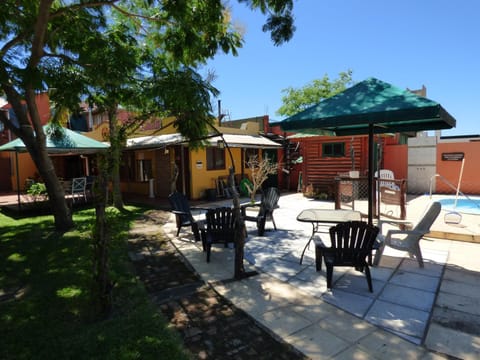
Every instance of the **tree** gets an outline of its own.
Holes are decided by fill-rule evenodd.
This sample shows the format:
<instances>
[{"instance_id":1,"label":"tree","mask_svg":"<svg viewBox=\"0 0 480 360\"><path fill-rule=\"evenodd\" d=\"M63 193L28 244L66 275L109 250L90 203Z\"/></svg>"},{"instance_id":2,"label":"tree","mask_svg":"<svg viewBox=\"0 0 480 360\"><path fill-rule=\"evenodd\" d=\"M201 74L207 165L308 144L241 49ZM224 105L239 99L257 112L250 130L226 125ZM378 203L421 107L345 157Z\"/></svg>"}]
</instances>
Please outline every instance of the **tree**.
<instances>
[{"instance_id":1,"label":"tree","mask_svg":"<svg viewBox=\"0 0 480 360\"><path fill-rule=\"evenodd\" d=\"M259 161L258 155L254 155L256 156L251 156L247 163L249 168L251 171L251 175L252 181L251 185L247 183L245 184L248 189L250 196L252 202L254 202L256 193L261 187L263 183L267 180L269 175L276 174L278 170L278 164L273 162L268 158L264 158Z\"/></svg>"},{"instance_id":2,"label":"tree","mask_svg":"<svg viewBox=\"0 0 480 360\"><path fill-rule=\"evenodd\" d=\"M283 104L277 111L277 115L287 116L291 116L304 110L307 108L316 104L322 100L340 93L353 83L352 78L352 70L347 70L349 71L339 73L339 78L335 80L330 80L329 76L327 75L320 79L315 79L310 83L301 88L297 89L290 87L282 90L283 95L282 100Z\"/></svg>"},{"instance_id":3,"label":"tree","mask_svg":"<svg viewBox=\"0 0 480 360\"><path fill-rule=\"evenodd\" d=\"M0 112L0 121L11 131L24 142L46 186L57 229L63 231L73 226L71 214L65 199L65 195L45 146L45 137L35 101L35 93L53 88L62 89L54 93L56 103L73 108L79 103L81 95L88 93L88 87L92 85L100 89L108 83L110 72L97 71L105 61L119 74L126 58L96 58L90 55L95 49L97 54L108 54L109 47L118 43L118 38L112 37L105 41L103 34L119 24L118 20L124 20L124 32L134 40L131 46L150 49L148 57L134 57L138 61L135 74L147 77L156 75L143 66L149 63L162 68L166 74L170 74L185 66L194 68L219 51L236 53L236 49L242 46L241 36L231 25L224 4L218 0L165 1L155 0L94 0L74 1L46 0L32 1L4 0L0 17L0 87L16 114L16 121L11 121L4 112ZM278 45L291 38L294 30L292 13L293 0L238 0L268 15L264 30L271 32L274 43ZM184 114L176 124L180 132L190 138L197 138L200 130L207 131L207 114L192 116L191 108L187 107L173 112ZM167 105L159 101L162 111L169 111ZM25 112L23 102L27 105Z\"/></svg>"}]
</instances>

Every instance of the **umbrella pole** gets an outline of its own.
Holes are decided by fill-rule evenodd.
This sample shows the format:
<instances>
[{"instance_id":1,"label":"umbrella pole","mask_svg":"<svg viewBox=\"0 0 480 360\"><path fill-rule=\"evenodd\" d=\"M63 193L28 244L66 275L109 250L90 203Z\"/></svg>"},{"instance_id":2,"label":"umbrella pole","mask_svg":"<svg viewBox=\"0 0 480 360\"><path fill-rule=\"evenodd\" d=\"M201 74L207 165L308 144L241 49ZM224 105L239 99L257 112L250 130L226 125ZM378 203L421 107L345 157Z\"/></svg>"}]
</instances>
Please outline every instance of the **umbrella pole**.
<instances>
[{"instance_id":1,"label":"umbrella pole","mask_svg":"<svg viewBox=\"0 0 480 360\"><path fill-rule=\"evenodd\" d=\"M18 155L18 151L15 151L15 161L16 173L17 191L17 202L19 214L21 211L21 205L20 186L19 172Z\"/></svg>"},{"instance_id":2,"label":"umbrella pole","mask_svg":"<svg viewBox=\"0 0 480 360\"><path fill-rule=\"evenodd\" d=\"M374 177L374 149L373 142L374 144L373 133L373 124L369 122L368 145L368 224L372 225L373 221L373 215L374 203L373 201L374 191L373 187L374 183L373 179Z\"/></svg>"}]
</instances>

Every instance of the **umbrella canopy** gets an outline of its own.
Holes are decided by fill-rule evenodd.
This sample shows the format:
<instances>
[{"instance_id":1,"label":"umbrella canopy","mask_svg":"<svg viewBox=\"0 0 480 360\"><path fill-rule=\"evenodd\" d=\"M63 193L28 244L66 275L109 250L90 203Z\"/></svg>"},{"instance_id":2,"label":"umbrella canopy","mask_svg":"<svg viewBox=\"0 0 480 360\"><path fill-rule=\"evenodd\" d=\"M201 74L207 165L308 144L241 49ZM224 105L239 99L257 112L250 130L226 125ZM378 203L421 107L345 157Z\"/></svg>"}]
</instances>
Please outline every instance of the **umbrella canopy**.
<instances>
[{"instance_id":1,"label":"umbrella canopy","mask_svg":"<svg viewBox=\"0 0 480 360\"><path fill-rule=\"evenodd\" d=\"M46 146L49 154L81 154L94 153L109 148L109 145L98 141L66 128L61 128L62 136L47 136ZM0 146L0 151L5 151L26 152L27 150L23 141L19 138ZM47 132L49 125L45 125L43 130Z\"/></svg>"},{"instance_id":2,"label":"umbrella canopy","mask_svg":"<svg viewBox=\"0 0 480 360\"><path fill-rule=\"evenodd\" d=\"M327 130L332 131L339 136L369 134L369 155L368 192L369 208L368 221L372 223L373 205L373 141L373 134L404 132L414 132L427 130L450 129L456 125L456 120L438 103L374 78L369 78L342 92L282 121L279 125L286 131L306 132L312 134Z\"/></svg>"},{"instance_id":3,"label":"umbrella canopy","mask_svg":"<svg viewBox=\"0 0 480 360\"><path fill-rule=\"evenodd\" d=\"M308 132L315 132L327 130L334 131L338 136L364 134L368 133L370 124L374 125L373 133L391 133L454 128L456 120L436 102L399 88L375 78L369 78L349 88L344 91L282 121L281 126L284 130Z\"/></svg>"}]
</instances>

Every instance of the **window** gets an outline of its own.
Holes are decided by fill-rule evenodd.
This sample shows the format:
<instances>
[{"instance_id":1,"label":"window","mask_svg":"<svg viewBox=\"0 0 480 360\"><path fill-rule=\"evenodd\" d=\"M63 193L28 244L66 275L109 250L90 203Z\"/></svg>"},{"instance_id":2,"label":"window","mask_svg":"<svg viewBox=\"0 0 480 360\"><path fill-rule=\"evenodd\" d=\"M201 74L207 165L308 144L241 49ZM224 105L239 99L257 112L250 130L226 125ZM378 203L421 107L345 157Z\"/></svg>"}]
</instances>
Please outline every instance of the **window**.
<instances>
[{"instance_id":1,"label":"window","mask_svg":"<svg viewBox=\"0 0 480 360\"><path fill-rule=\"evenodd\" d=\"M207 165L207 170L221 170L226 168L225 161L225 149L215 148L217 147L209 147L206 149Z\"/></svg>"},{"instance_id":2,"label":"window","mask_svg":"<svg viewBox=\"0 0 480 360\"><path fill-rule=\"evenodd\" d=\"M322 146L322 157L341 157L345 156L345 143L323 143Z\"/></svg>"},{"instance_id":3,"label":"window","mask_svg":"<svg viewBox=\"0 0 480 360\"><path fill-rule=\"evenodd\" d=\"M143 182L147 181L151 178L153 177L152 174L152 161L150 160L137 160L136 165L136 181L140 181Z\"/></svg>"}]
</instances>

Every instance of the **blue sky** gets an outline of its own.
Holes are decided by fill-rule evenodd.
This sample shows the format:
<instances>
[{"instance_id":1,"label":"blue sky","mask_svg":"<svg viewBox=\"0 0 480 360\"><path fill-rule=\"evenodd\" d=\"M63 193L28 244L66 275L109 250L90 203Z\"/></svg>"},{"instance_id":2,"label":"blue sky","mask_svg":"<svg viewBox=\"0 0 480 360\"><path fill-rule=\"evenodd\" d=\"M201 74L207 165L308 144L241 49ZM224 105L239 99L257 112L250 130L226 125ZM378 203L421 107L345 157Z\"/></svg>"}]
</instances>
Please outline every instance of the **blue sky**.
<instances>
[{"instance_id":1,"label":"blue sky","mask_svg":"<svg viewBox=\"0 0 480 360\"><path fill-rule=\"evenodd\" d=\"M354 81L358 82L373 76L401 88L420 89L424 84L427 89L427 97L440 103L458 121L455 129L442 131L442 135L480 134L478 127L480 98L480 0L403 0L399 1L377 0L296 0L294 9L296 32L292 41L278 47L273 46L269 34L260 31L265 19L261 12L254 12L232 0L231 5L234 19L245 29L245 42L237 57L230 55L217 55L205 68L214 71L217 76L213 84L219 89L223 112L228 112L232 120L268 114L271 120L283 120L276 112L282 104L282 89L289 87L298 88L326 75L335 80L340 72L352 69Z\"/></svg>"}]
</instances>

